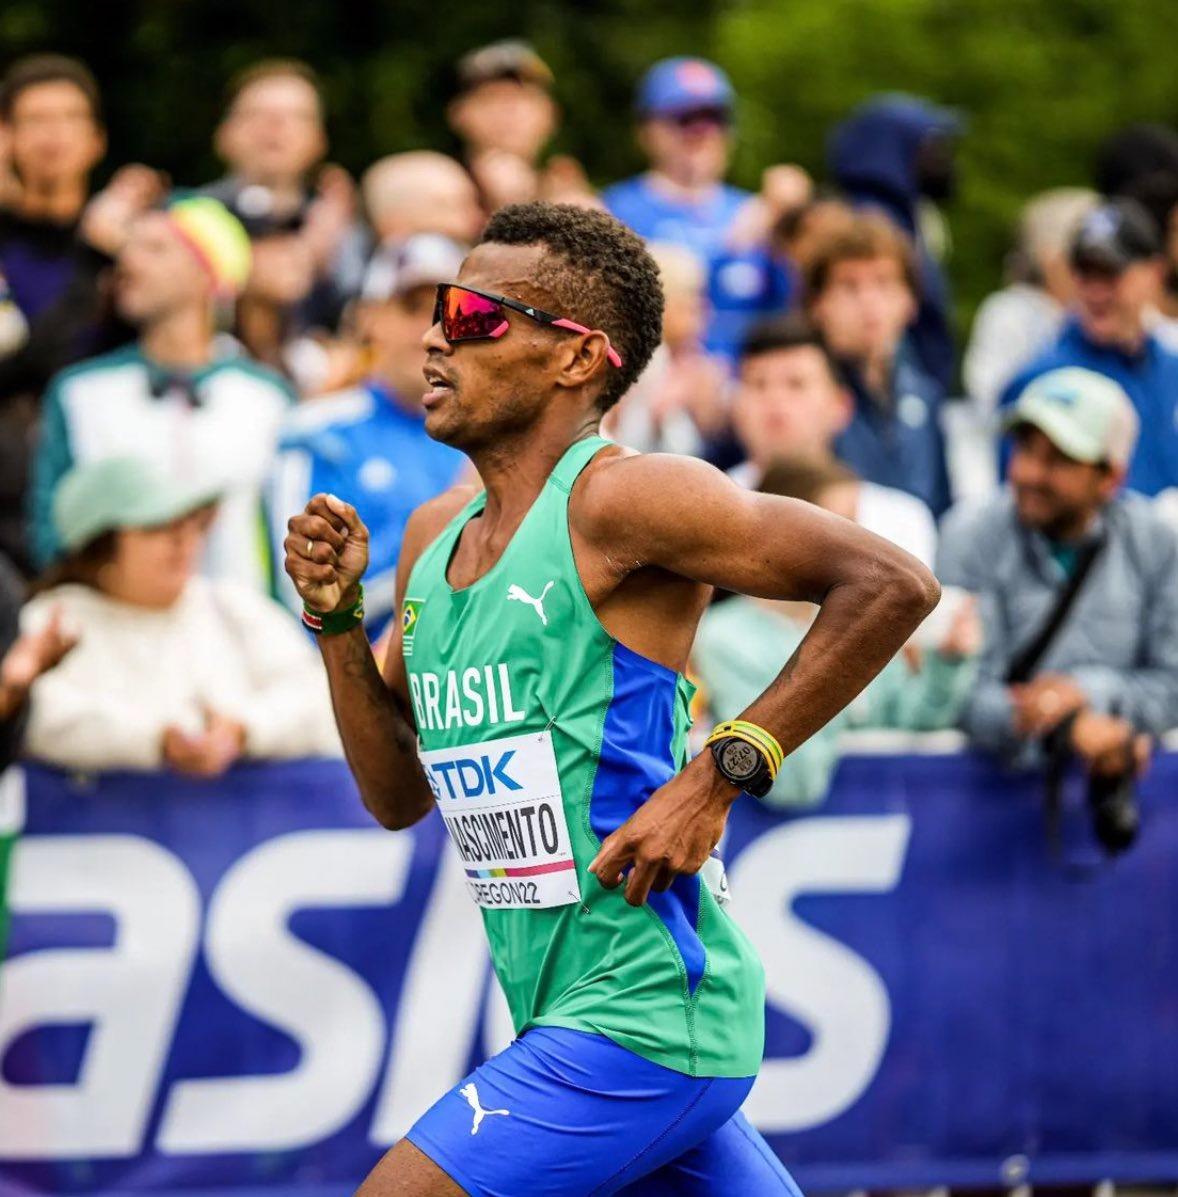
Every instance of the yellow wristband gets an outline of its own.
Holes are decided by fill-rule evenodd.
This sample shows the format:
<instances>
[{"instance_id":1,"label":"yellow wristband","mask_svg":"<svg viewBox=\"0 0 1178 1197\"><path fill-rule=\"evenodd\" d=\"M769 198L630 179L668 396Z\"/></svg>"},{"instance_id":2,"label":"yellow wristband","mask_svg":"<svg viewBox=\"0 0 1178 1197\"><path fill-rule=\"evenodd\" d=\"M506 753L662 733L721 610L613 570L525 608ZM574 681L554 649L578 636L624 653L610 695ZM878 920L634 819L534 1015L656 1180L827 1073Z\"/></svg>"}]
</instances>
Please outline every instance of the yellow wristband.
<instances>
[{"instance_id":1,"label":"yellow wristband","mask_svg":"<svg viewBox=\"0 0 1178 1197\"><path fill-rule=\"evenodd\" d=\"M733 737L743 740L759 750L765 756L770 770L771 776L775 778L784 760L784 753L778 741L769 731L751 722L740 720L730 720L717 725L705 743L705 747L721 739Z\"/></svg>"}]
</instances>

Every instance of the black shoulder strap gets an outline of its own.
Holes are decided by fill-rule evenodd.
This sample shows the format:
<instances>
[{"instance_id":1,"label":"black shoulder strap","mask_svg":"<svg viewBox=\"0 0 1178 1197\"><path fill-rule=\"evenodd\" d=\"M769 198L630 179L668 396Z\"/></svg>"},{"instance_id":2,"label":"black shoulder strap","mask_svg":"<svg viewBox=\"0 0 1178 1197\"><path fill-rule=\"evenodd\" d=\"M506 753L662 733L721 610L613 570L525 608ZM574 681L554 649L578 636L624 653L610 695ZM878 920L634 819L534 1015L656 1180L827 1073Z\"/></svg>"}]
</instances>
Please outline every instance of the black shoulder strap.
<instances>
[{"instance_id":1,"label":"black shoulder strap","mask_svg":"<svg viewBox=\"0 0 1178 1197\"><path fill-rule=\"evenodd\" d=\"M1066 619L1106 542L1107 536L1103 534L1080 550L1073 572L1057 596L1055 603L1048 616L1032 640L1014 656L1008 668L1005 679L1007 684L1020 684L1029 680Z\"/></svg>"}]
</instances>

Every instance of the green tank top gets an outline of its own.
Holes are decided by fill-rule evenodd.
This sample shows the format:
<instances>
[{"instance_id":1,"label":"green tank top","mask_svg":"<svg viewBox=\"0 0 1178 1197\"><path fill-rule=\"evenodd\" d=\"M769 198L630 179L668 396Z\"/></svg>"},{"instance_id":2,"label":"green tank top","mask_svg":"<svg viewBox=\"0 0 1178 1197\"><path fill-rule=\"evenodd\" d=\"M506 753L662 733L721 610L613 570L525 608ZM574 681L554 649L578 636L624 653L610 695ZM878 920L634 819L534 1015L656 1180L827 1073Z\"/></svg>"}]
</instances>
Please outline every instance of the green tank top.
<instances>
[{"instance_id":1,"label":"green tank top","mask_svg":"<svg viewBox=\"0 0 1178 1197\"><path fill-rule=\"evenodd\" d=\"M693 1076L752 1076L763 1053L764 987L762 968L750 944L698 876L684 876L639 909L626 904L621 888L606 891L587 869L604 839L686 763L692 687L683 676L620 645L600 624L578 577L568 529L568 498L575 479L607 441L591 437L568 448L500 559L483 577L462 590L452 589L445 576L462 528L485 508L485 494L476 495L424 552L411 573L402 610L403 649L424 766L475 902L481 907L496 972L507 999L517 1034L541 1024L601 1034L651 1061Z\"/></svg>"}]
</instances>

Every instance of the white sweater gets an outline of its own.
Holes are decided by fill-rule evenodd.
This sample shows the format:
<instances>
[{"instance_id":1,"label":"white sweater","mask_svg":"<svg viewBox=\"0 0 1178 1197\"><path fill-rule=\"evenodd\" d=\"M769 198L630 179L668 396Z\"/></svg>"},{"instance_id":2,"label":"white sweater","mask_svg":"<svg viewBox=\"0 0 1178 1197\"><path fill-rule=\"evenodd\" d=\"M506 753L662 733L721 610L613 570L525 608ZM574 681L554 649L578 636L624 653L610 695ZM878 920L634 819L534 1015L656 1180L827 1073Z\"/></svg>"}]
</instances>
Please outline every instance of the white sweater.
<instances>
[{"instance_id":1,"label":"white sweater","mask_svg":"<svg viewBox=\"0 0 1178 1197\"><path fill-rule=\"evenodd\" d=\"M86 586L65 585L36 596L21 612L22 631L42 627L54 609L60 609L68 627L80 636L78 645L59 666L34 683L24 752L29 756L60 767L87 770L163 768L161 741L165 728L172 724L192 735L202 730L206 708L240 722L246 728L245 758L274 759L340 755L340 749L325 673L318 655L287 611L241 584L194 578L172 608L159 611L126 605Z\"/></svg>"}]
</instances>

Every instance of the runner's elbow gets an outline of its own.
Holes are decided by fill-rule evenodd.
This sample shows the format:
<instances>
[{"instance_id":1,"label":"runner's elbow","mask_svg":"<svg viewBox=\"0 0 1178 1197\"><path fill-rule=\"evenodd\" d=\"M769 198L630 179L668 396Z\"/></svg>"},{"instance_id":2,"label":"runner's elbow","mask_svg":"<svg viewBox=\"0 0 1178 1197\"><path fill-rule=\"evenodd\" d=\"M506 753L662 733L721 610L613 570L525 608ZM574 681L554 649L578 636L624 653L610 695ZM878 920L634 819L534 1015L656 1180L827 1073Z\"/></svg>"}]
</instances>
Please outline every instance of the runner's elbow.
<instances>
[{"instance_id":1,"label":"runner's elbow","mask_svg":"<svg viewBox=\"0 0 1178 1197\"><path fill-rule=\"evenodd\" d=\"M941 596L941 585L931 571L914 556L901 551L890 565L888 589L898 606L911 615L916 624L920 622L937 606Z\"/></svg>"},{"instance_id":2,"label":"runner's elbow","mask_svg":"<svg viewBox=\"0 0 1178 1197\"><path fill-rule=\"evenodd\" d=\"M361 796L365 807L377 822L387 830L397 831L406 830L421 820L431 807L432 800L425 804L411 801L402 793L385 789L375 793L371 788L361 788Z\"/></svg>"}]
</instances>

